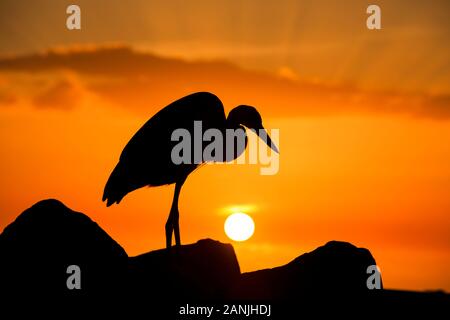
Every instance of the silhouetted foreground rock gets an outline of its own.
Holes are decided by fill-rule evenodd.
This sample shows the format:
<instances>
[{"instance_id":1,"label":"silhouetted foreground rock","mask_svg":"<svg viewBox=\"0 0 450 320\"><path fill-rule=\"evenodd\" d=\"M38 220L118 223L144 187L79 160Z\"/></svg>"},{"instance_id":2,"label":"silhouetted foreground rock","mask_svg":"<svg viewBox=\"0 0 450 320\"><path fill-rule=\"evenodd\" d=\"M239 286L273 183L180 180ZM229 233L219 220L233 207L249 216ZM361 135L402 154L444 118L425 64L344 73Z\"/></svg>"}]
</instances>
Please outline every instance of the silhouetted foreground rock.
<instances>
[{"instance_id":1,"label":"silhouetted foreground rock","mask_svg":"<svg viewBox=\"0 0 450 320\"><path fill-rule=\"evenodd\" d=\"M351 244L345 242L331 241L309 253L304 254L284 266L247 273L243 274L234 291L234 296L243 299L282 299L297 300L316 297L333 296L345 294L359 294L368 292L367 283L367 268L372 265L376 265L375 260L367 249L358 248Z\"/></svg>"},{"instance_id":2,"label":"silhouetted foreground rock","mask_svg":"<svg viewBox=\"0 0 450 320\"><path fill-rule=\"evenodd\" d=\"M111 279L119 280L125 272L128 258L126 252L111 237L86 215L71 210L57 200L45 200L39 202L19 215L14 222L6 227L0 237L0 276L1 290L9 292L15 292L21 295L31 295L47 293L58 295L91 294L97 292L107 292L119 284ZM67 268L71 265L78 265L81 270L81 290L68 290L66 283L68 277Z\"/></svg>"},{"instance_id":3,"label":"silhouetted foreground rock","mask_svg":"<svg viewBox=\"0 0 450 320\"><path fill-rule=\"evenodd\" d=\"M233 247L229 244L224 244L214 240L206 239L193 244L154 251L129 259L129 285L132 293L148 297L156 297L162 300L171 300L182 301L188 299L224 299L230 295L229 289L231 284L239 280L240 274L240 268Z\"/></svg>"},{"instance_id":4,"label":"silhouetted foreground rock","mask_svg":"<svg viewBox=\"0 0 450 320\"><path fill-rule=\"evenodd\" d=\"M309 253L303 254L285 266L241 274L233 247L213 240L201 240L194 244L155 251L129 258L124 250L94 222L84 214L72 211L57 200L44 200L24 211L15 221L5 228L0 237L0 297L20 297L17 301L45 300L49 297L62 297L71 304L74 298L82 298L84 302L93 300L98 307L100 299L106 301L105 307L111 312L121 307L126 310L150 310L169 313L175 317L180 304L192 302L212 303L234 301L281 303L283 307L278 307L278 314L297 312L313 305L320 307L312 310L328 310L330 305L337 302L346 310L356 310L355 306L363 306L368 310L380 312L395 307L413 311L418 306L437 309L449 306L449 295L442 293L412 293L388 290L368 290L366 282L368 277L367 266L377 264L368 250L355 247L349 243L333 241ZM67 288L67 268L72 264L81 268L81 290Z\"/></svg>"}]
</instances>

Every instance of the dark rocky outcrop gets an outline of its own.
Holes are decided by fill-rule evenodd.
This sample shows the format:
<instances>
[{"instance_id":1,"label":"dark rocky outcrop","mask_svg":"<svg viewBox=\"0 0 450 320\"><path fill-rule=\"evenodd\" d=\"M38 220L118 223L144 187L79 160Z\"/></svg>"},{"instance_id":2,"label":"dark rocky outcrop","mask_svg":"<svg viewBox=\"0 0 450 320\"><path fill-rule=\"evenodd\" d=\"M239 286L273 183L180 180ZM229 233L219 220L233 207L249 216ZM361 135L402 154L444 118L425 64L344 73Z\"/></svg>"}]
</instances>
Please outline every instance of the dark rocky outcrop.
<instances>
[{"instance_id":1,"label":"dark rocky outcrop","mask_svg":"<svg viewBox=\"0 0 450 320\"><path fill-rule=\"evenodd\" d=\"M229 290L232 284L239 280L240 274L240 268L233 247L229 244L225 244L209 239L205 239L193 244L154 251L129 259L129 281L130 291L151 298L156 297L162 300L171 300L180 301L188 299L223 299L230 296Z\"/></svg>"},{"instance_id":2,"label":"dark rocky outcrop","mask_svg":"<svg viewBox=\"0 0 450 320\"><path fill-rule=\"evenodd\" d=\"M375 260L367 249L358 248L351 244L346 242L331 241L309 253L305 253L286 265L275 268L256 271L243 274L234 291L234 295L241 299L298 300L307 298L320 297L339 294L362 294L368 291L366 282L368 277L367 268L371 265L376 265Z\"/></svg>"},{"instance_id":3,"label":"dark rocky outcrop","mask_svg":"<svg viewBox=\"0 0 450 320\"><path fill-rule=\"evenodd\" d=\"M46 294L65 295L105 293L122 285L110 280L123 278L128 258L126 252L102 229L86 215L71 210L59 201L50 199L38 202L18 216L15 221L6 227L0 237L0 276L1 290L22 295L30 294L34 296ZM68 276L67 269L71 265L78 265L81 270L81 282L82 290L68 290L66 284Z\"/></svg>"},{"instance_id":4,"label":"dark rocky outcrop","mask_svg":"<svg viewBox=\"0 0 450 320\"><path fill-rule=\"evenodd\" d=\"M176 317L180 303L193 302L211 303L237 301L245 303L264 302L273 304L281 319L290 318L291 313L305 312L309 307L317 316L321 311L338 310L330 306L338 304L345 314L349 310L356 312L358 306L366 308L364 313L378 311L381 316L386 309L413 310L418 308L438 310L449 305L449 295L442 293L409 293L400 291L367 289L367 266L377 264L369 251L345 242L332 241L309 253L305 253L284 266L241 274L233 246L208 239L193 244L159 250L129 258L124 250L104 231L94 222L82 213L74 212L57 200L44 200L26 210L0 234L0 297L16 297L15 301L56 301L54 297L63 298L72 306L74 297L83 299L83 303L94 301L95 306L114 314L118 310L143 310L154 314L158 311L166 315L162 318ZM69 290L66 285L68 275L66 271L69 265L78 265L81 269L81 290ZM87 305L76 302L77 308Z\"/></svg>"}]
</instances>

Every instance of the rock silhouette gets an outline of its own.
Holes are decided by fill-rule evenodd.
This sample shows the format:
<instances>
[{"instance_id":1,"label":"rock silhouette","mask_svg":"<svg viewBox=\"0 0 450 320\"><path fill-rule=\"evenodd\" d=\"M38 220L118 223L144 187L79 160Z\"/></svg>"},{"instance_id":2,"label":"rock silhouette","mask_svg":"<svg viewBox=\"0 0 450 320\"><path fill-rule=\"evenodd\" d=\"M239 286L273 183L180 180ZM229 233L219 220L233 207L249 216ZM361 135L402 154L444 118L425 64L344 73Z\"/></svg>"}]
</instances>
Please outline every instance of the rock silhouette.
<instances>
[{"instance_id":1,"label":"rock silhouette","mask_svg":"<svg viewBox=\"0 0 450 320\"><path fill-rule=\"evenodd\" d=\"M322 297L328 295L359 294L368 292L366 281L369 275L365 272L369 265L376 265L375 260L367 249L358 248L351 244L345 242L331 241L309 253L305 253L286 265L280 267L252 272L242 274L234 295L240 299L285 300L301 300Z\"/></svg>"},{"instance_id":2,"label":"rock silhouette","mask_svg":"<svg viewBox=\"0 0 450 320\"><path fill-rule=\"evenodd\" d=\"M51 199L38 202L18 216L15 221L6 227L0 237L0 254L2 262L0 266L0 276L1 290L22 295L48 294L63 295L106 293L116 284L111 283L111 279L124 277L116 277L116 273L124 273L128 257L125 251L102 229L86 215L71 210L59 201ZM82 290L68 290L66 285L67 269L69 265L77 265L82 269L81 284Z\"/></svg>"},{"instance_id":3,"label":"rock silhouette","mask_svg":"<svg viewBox=\"0 0 450 320\"><path fill-rule=\"evenodd\" d=\"M225 244L209 239L205 239L193 244L174 247L169 250L163 249L151 252L129 259L129 284L131 291L143 296L152 297L158 295L158 299L170 299L180 301L188 299L222 299L230 297L230 284L237 282L241 274L239 265L233 247L229 244Z\"/></svg>"},{"instance_id":4,"label":"rock silhouette","mask_svg":"<svg viewBox=\"0 0 450 320\"><path fill-rule=\"evenodd\" d=\"M303 254L284 266L242 274L233 247L210 239L201 240L194 244L153 251L134 257L128 257L125 251L104 231L86 215L71 210L57 200L44 200L26 210L0 234L0 296L5 297L17 297L21 302L58 297L70 303L74 297L90 297L98 306L100 299L107 301L103 306L113 312L120 307L167 312L175 317L176 306L188 302L205 302L214 303L228 301L260 302L283 303L283 308L278 308L278 314L296 312L299 305L304 310L315 305L315 311L337 303L354 311L356 304L381 313L388 309L411 310L420 308L446 309L450 304L449 295L442 292L427 293L386 290L367 290L367 266L376 263L369 251L345 242L331 241L311 252ZM66 285L67 265L79 265L81 269L81 290L69 290Z\"/></svg>"}]
</instances>

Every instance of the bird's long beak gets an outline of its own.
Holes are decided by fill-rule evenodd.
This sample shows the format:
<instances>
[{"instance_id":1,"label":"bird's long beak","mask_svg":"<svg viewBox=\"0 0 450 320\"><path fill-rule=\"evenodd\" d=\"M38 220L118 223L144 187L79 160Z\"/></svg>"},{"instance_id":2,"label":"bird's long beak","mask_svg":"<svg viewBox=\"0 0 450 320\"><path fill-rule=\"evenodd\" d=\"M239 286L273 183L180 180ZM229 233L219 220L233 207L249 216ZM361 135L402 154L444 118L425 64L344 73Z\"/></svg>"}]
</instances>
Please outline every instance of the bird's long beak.
<instances>
[{"instance_id":1,"label":"bird's long beak","mask_svg":"<svg viewBox=\"0 0 450 320\"><path fill-rule=\"evenodd\" d=\"M267 130L263 127L259 128L261 129L254 129L254 131L258 136L261 140L262 140L272 149L277 153L279 153L279 151L277 147L272 141L270 137L267 132Z\"/></svg>"}]
</instances>

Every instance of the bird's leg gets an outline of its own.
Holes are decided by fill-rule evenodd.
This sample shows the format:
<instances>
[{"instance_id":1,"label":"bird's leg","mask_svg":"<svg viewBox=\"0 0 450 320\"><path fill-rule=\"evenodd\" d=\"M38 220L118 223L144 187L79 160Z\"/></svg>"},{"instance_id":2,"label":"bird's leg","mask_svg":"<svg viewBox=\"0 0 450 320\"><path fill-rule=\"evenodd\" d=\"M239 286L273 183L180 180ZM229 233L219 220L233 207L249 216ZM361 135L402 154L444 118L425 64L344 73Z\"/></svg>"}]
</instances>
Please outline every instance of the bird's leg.
<instances>
[{"instance_id":1,"label":"bird's leg","mask_svg":"<svg viewBox=\"0 0 450 320\"><path fill-rule=\"evenodd\" d=\"M179 214L178 207L175 211L174 218L174 226L175 244L176 246L180 246L181 244L180 238L179 223Z\"/></svg>"},{"instance_id":2,"label":"bird's leg","mask_svg":"<svg viewBox=\"0 0 450 320\"><path fill-rule=\"evenodd\" d=\"M172 239L173 225L173 212L172 208L170 212L165 226L166 240L166 248L170 248L171 246Z\"/></svg>"},{"instance_id":3,"label":"bird's leg","mask_svg":"<svg viewBox=\"0 0 450 320\"><path fill-rule=\"evenodd\" d=\"M186 177L184 177L177 182L175 186L174 197L171 210L172 220L172 225L175 236L175 240L176 246L180 246L181 244L180 237L179 222L179 218L178 201L181 188L185 181Z\"/></svg>"}]
</instances>

